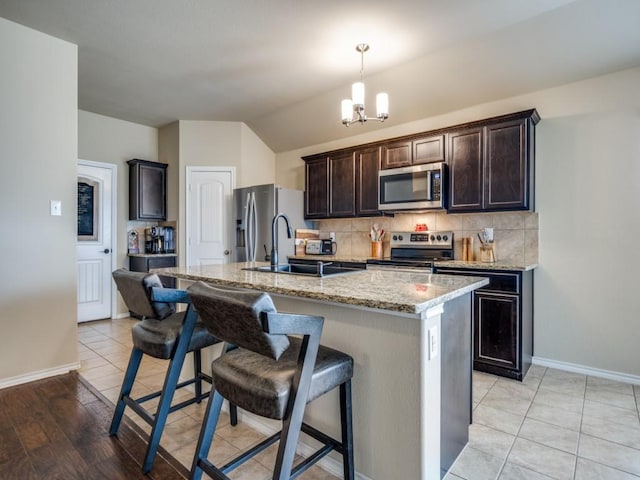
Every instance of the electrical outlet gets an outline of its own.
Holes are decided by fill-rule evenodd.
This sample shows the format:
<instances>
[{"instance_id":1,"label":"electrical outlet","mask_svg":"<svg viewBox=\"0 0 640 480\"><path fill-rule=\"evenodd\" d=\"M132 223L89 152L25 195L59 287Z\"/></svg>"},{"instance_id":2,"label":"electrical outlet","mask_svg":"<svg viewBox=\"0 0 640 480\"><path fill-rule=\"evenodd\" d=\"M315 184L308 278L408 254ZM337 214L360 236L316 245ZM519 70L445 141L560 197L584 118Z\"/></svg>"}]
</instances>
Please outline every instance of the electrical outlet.
<instances>
[{"instance_id":1,"label":"electrical outlet","mask_svg":"<svg viewBox=\"0 0 640 480\"><path fill-rule=\"evenodd\" d=\"M57 200L51 200L50 203L50 215L53 216L61 216L61 201Z\"/></svg>"},{"instance_id":2,"label":"electrical outlet","mask_svg":"<svg viewBox=\"0 0 640 480\"><path fill-rule=\"evenodd\" d=\"M437 357L439 353L439 339L438 326L434 326L428 330L428 347L429 351L428 353L429 361Z\"/></svg>"},{"instance_id":3,"label":"electrical outlet","mask_svg":"<svg viewBox=\"0 0 640 480\"><path fill-rule=\"evenodd\" d=\"M329 235L329 237L331 241L335 241L335 232L330 232Z\"/></svg>"}]
</instances>

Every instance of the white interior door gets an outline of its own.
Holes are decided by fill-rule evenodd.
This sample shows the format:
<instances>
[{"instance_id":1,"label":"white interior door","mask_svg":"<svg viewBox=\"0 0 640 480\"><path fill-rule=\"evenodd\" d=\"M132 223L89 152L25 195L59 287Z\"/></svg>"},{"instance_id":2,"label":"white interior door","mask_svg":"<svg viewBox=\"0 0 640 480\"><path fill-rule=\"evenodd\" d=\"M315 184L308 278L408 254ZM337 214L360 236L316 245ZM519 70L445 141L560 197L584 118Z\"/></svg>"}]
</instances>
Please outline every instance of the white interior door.
<instances>
[{"instance_id":1,"label":"white interior door","mask_svg":"<svg viewBox=\"0 0 640 480\"><path fill-rule=\"evenodd\" d=\"M187 167L187 223L186 227L187 243L187 266L228 263L230 256L230 224L232 213L232 207L234 180L234 169L230 167Z\"/></svg>"},{"instance_id":2,"label":"white interior door","mask_svg":"<svg viewBox=\"0 0 640 480\"><path fill-rule=\"evenodd\" d=\"M116 166L80 160L78 164L78 193L77 280L78 322L109 318L112 314L112 289L111 272L113 268L112 261L114 257L112 245L112 215L115 210L114 185Z\"/></svg>"}]
</instances>

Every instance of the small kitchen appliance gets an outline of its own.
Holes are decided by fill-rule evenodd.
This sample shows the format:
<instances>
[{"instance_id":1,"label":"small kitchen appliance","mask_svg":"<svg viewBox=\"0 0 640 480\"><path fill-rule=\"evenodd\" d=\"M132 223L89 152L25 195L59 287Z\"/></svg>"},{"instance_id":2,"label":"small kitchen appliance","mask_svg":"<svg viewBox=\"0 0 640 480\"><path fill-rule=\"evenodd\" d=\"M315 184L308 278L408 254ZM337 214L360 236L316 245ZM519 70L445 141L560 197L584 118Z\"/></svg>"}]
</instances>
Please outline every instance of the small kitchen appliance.
<instances>
[{"instance_id":1,"label":"small kitchen appliance","mask_svg":"<svg viewBox=\"0 0 640 480\"><path fill-rule=\"evenodd\" d=\"M390 256L383 258L372 258L367 260L367 269L385 269L407 271L419 271L431 274L434 261L453 260L453 247L454 235L452 231L432 231L430 232L391 232L390 237Z\"/></svg>"},{"instance_id":2,"label":"small kitchen appliance","mask_svg":"<svg viewBox=\"0 0 640 480\"><path fill-rule=\"evenodd\" d=\"M329 239L307 239L305 249L305 254L310 255L335 255L337 248L337 243Z\"/></svg>"},{"instance_id":3,"label":"small kitchen appliance","mask_svg":"<svg viewBox=\"0 0 640 480\"><path fill-rule=\"evenodd\" d=\"M446 165L442 162L431 163L391 169L380 170L378 175L379 181L379 209L389 211L441 209L446 207L444 194L446 189L442 188L446 183Z\"/></svg>"},{"instance_id":4,"label":"small kitchen appliance","mask_svg":"<svg viewBox=\"0 0 640 480\"><path fill-rule=\"evenodd\" d=\"M155 226L154 227L146 228L145 231L145 253L158 254L165 253L165 227Z\"/></svg>"},{"instance_id":5,"label":"small kitchen appliance","mask_svg":"<svg viewBox=\"0 0 640 480\"><path fill-rule=\"evenodd\" d=\"M163 227L164 231L164 253L175 253L175 231L174 227L166 226Z\"/></svg>"}]
</instances>

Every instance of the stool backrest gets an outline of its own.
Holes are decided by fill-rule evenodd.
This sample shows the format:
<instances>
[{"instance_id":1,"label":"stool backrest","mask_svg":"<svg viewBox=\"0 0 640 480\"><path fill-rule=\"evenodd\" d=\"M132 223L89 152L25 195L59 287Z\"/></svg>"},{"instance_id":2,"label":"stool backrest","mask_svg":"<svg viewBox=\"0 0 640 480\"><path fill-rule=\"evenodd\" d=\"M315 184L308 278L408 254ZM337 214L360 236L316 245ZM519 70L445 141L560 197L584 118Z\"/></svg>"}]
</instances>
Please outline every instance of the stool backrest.
<instances>
[{"instance_id":1,"label":"stool backrest","mask_svg":"<svg viewBox=\"0 0 640 480\"><path fill-rule=\"evenodd\" d=\"M173 304L162 302L151 302L151 287L163 287L159 278L156 274L145 272L134 272L123 269L118 269L111 274L122 297L129 310L148 318L163 319L176 312Z\"/></svg>"},{"instance_id":2,"label":"stool backrest","mask_svg":"<svg viewBox=\"0 0 640 480\"><path fill-rule=\"evenodd\" d=\"M280 356L289 346L289 341L286 335L265 333L262 325L261 312L277 312L272 300L268 293L233 289L228 289L207 285L200 281L188 287L187 291L199 315L202 322L211 333L219 339L237 346L272 358L277 360Z\"/></svg>"}]
</instances>

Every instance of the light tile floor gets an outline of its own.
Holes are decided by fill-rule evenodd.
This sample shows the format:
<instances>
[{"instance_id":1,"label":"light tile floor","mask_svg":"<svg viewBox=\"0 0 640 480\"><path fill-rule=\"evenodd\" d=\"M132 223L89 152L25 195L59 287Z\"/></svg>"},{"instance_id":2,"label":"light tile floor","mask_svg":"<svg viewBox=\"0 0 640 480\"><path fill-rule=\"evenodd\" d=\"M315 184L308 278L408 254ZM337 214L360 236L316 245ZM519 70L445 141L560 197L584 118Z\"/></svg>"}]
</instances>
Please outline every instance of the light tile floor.
<instances>
[{"instance_id":1,"label":"light tile floor","mask_svg":"<svg viewBox=\"0 0 640 480\"><path fill-rule=\"evenodd\" d=\"M595 377L533 366L522 383L478 372L473 375L474 422L470 427L470 441L448 474L445 480L549 480L621 480L640 479L640 387ZM79 354L82 366L80 373L105 396L115 403L131 350L131 327L136 320L127 318L79 324ZM204 411L204 405L193 405L170 415L160 444L185 466L190 467ZM226 417L216 432L212 449L214 462L224 461L243 449L263 439L263 435L242 424L231 428ZM230 478L246 480L265 480L269 478L275 455L275 445L234 472ZM140 394L156 390L164 378L166 362L145 357L135 388ZM338 480L317 465L298 478L304 480ZM132 413L131 418L148 431L149 427Z\"/></svg>"}]
</instances>

